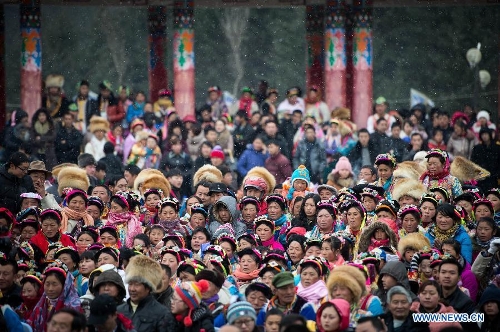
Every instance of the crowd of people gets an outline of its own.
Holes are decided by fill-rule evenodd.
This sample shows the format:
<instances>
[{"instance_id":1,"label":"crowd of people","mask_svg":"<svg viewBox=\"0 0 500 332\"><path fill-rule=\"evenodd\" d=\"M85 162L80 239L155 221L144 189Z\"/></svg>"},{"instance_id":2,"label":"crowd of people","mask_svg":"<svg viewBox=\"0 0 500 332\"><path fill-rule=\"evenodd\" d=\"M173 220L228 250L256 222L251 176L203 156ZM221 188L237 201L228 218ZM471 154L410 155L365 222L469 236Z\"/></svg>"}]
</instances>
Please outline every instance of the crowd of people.
<instances>
[{"instance_id":1,"label":"crowd of people","mask_svg":"<svg viewBox=\"0 0 500 332\"><path fill-rule=\"evenodd\" d=\"M227 105L218 86L208 88L206 103L192 114L180 119L170 90L161 90L155 103L148 102L144 93L120 85L115 98L109 81L99 83L99 93L92 92L88 81L81 81L75 98L68 98L63 89L64 77L48 75L41 107L31 118L21 109L13 110L4 133L0 181L0 330L46 332L65 331L134 332L201 331L329 332L478 331L491 332L500 331L500 189L499 181L500 149L495 128L486 109L477 112L469 106L452 114L418 104L407 110L390 110L386 98L377 98L365 128L357 128L346 107L329 110L318 87L310 87L303 99L300 87L289 88L282 102L278 91L262 80L256 92L246 87L235 105ZM485 321L423 322L414 319L413 313L482 313Z\"/></svg>"}]
</instances>

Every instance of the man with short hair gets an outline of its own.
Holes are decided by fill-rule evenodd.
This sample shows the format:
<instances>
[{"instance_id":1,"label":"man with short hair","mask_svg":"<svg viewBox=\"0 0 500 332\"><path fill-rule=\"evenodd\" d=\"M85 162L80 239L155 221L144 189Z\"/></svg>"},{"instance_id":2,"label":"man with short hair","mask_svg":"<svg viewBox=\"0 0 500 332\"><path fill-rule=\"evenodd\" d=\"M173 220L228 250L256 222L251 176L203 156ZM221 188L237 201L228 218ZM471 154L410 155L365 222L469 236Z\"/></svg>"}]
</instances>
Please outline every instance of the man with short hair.
<instances>
[{"instance_id":1,"label":"man with short hair","mask_svg":"<svg viewBox=\"0 0 500 332\"><path fill-rule=\"evenodd\" d=\"M351 163L354 173L358 174L359 170L365 165L373 165L375 161L377 154L376 147L373 140L372 140L368 131L366 128L363 128L358 131L358 141L354 147L349 154L348 158Z\"/></svg>"},{"instance_id":2,"label":"man with short hair","mask_svg":"<svg viewBox=\"0 0 500 332\"><path fill-rule=\"evenodd\" d=\"M195 185L195 193L194 195L198 197L202 202L202 203L206 209L207 208L211 205L210 193L209 195L210 189L210 183L205 181L201 181Z\"/></svg>"},{"instance_id":3,"label":"man with short hair","mask_svg":"<svg viewBox=\"0 0 500 332\"><path fill-rule=\"evenodd\" d=\"M21 287L15 282L18 269L17 262L11 259L4 256L0 258L0 291L2 295L2 303L9 304L12 308L16 308L22 304L21 291Z\"/></svg>"},{"instance_id":4,"label":"man with short hair","mask_svg":"<svg viewBox=\"0 0 500 332\"><path fill-rule=\"evenodd\" d=\"M401 129L401 124L398 122L394 122L391 126L391 135L389 138L389 143L390 151L394 156L397 162L402 162L405 152L407 145L400 137Z\"/></svg>"},{"instance_id":5,"label":"man with short hair","mask_svg":"<svg viewBox=\"0 0 500 332\"><path fill-rule=\"evenodd\" d=\"M390 140L386 133L388 126L388 122L385 118L381 118L376 121L376 130L370 135L370 139L373 141L377 154L390 153Z\"/></svg>"},{"instance_id":6,"label":"man with short hair","mask_svg":"<svg viewBox=\"0 0 500 332\"><path fill-rule=\"evenodd\" d=\"M87 324L85 316L82 313L70 308L62 308L54 313L50 319L47 324L47 332L85 332L87 329Z\"/></svg>"},{"instance_id":7,"label":"man with short hair","mask_svg":"<svg viewBox=\"0 0 500 332\"><path fill-rule=\"evenodd\" d=\"M356 328L355 331L358 332L387 332L387 328L385 324L381 318L376 316L365 316L360 318L357 322Z\"/></svg>"},{"instance_id":8,"label":"man with short hair","mask_svg":"<svg viewBox=\"0 0 500 332\"><path fill-rule=\"evenodd\" d=\"M326 166L326 155L324 147L318 139L316 139L316 135L315 128L311 125L306 124L304 127L305 136L298 144L293 160L293 168L296 169L301 165L305 165L309 171L312 184L313 183L320 183L323 170Z\"/></svg>"},{"instance_id":9,"label":"man with short hair","mask_svg":"<svg viewBox=\"0 0 500 332\"><path fill-rule=\"evenodd\" d=\"M86 173L89 179L90 186L95 187L98 183L98 181L95 175L96 173L96 168L97 164L95 159L91 154L87 153L83 153L78 156L78 166L86 171Z\"/></svg>"},{"instance_id":10,"label":"man with short hair","mask_svg":"<svg viewBox=\"0 0 500 332\"><path fill-rule=\"evenodd\" d=\"M171 286L172 270L168 265L164 264L160 264L162 271L162 278L161 287L157 289L157 290L154 294L155 299L161 304L170 310L171 305L171 301L173 294L173 289Z\"/></svg>"},{"instance_id":11,"label":"man with short hair","mask_svg":"<svg viewBox=\"0 0 500 332\"><path fill-rule=\"evenodd\" d=\"M254 134L254 130L248 122L248 117L245 110L239 110L235 116L235 125L234 129L232 133L234 145L234 157L239 158L246 148L247 144L251 142L253 138Z\"/></svg>"},{"instance_id":12,"label":"man with short hair","mask_svg":"<svg viewBox=\"0 0 500 332\"><path fill-rule=\"evenodd\" d=\"M81 132L74 127L74 119L72 114L68 111L62 115L62 119L61 124L57 128L56 140L54 141L56 155L58 164L65 163L71 163L76 164L80 150L81 145L83 140L83 136Z\"/></svg>"},{"instance_id":13,"label":"man with short hair","mask_svg":"<svg viewBox=\"0 0 500 332\"><path fill-rule=\"evenodd\" d=\"M93 326L96 332L130 332L135 331L133 328L132 321L123 315L119 315L117 311L117 306L115 300L109 294L101 294L94 298L90 305L90 315L88 321L88 325Z\"/></svg>"},{"instance_id":14,"label":"man with short hair","mask_svg":"<svg viewBox=\"0 0 500 332\"><path fill-rule=\"evenodd\" d=\"M100 163L104 163L106 166L106 179L110 179L118 176L122 176L124 169L122 161L119 157L115 155L114 145L110 142L105 142L103 150L105 156L98 161Z\"/></svg>"},{"instance_id":15,"label":"man with short hair","mask_svg":"<svg viewBox=\"0 0 500 332\"><path fill-rule=\"evenodd\" d=\"M387 302L389 311L384 315L384 319L388 332L404 332L408 331L415 332L430 332L428 322L416 322L413 320L413 316L410 310L412 299L409 292L401 286L393 286L388 293L388 300Z\"/></svg>"},{"instance_id":16,"label":"man with short hair","mask_svg":"<svg viewBox=\"0 0 500 332\"><path fill-rule=\"evenodd\" d=\"M299 109L294 109L290 115L285 115L284 119L281 122L279 128L279 132L283 134L287 142L292 142L295 135L301 126L303 121L303 112Z\"/></svg>"},{"instance_id":17,"label":"man with short hair","mask_svg":"<svg viewBox=\"0 0 500 332\"><path fill-rule=\"evenodd\" d=\"M16 215L20 209L21 201L20 194L28 192L35 192L35 190L32 179L27 174L29 167L29 159L23 152L15 152L10 157L7 163L0 167L0 207L3 207L9 210L12 214Z\"/></svg>"},{"instance_id":18,"label":"man with short hair","mask_svg":"<svg viewBox=\"0 0 500 332\"><path fill-rule=\"evenodd\" d=\"M172 196L176 198L180 201L182 201L182 190L184 179L182 172L177 168L173 168L166 172L165 175L171 187L170 195L172 198ZM167 193L163 193L165 194L166 197Z\"/></svg>"},{"instance_id":19,"label":"man with short hair","mask_svg":"<svg viewBox=\"0 0 500 332\"><path fill-rule=\"evenodd\" d=\"M475 304L458 286L458 285L462 271L462 267L456 259L451 257L443 260L439 265L439 283L442 289L443 299L459 313L466 313L470 314L474 312L475 308Z\"/></svg>"},{"instance_id":20,"label":"man with short hair","mask_svg":"<svg viewBox=\"0 0 500 332\"><path fill-rule=\"evenodd\" d=\"M264 125L264 132L258 136L261 137L264 144L268 144L269 140L273 139L278 142L281 148L282 153L289 158L291 157L291 147L282 135L278 131L278 127L277 123L273 120L267 120Z\"/></svg>"},{"instance_id":21,"label":"man with short hair","mask_svg":"<svg viewBox=\"0 0 500 332\"><path fill-rule=\"evenodd\" d=\"M99 161L96 163L96 167L95 176L97 180L97 183L101 184L104 183L104 178L105 180L107 172L107 168L106 164L100 161Z\"/></svg>"},{"instance_id":22,"label":"man with short hair","mask_svg":"<svg viewBox=\"0 0 500 332\"><path fill-rule=\"evenodd\" d=\"M277 183L281 183L285 182L287 178L291 176L292 172L292 167L290 161L286 156L281 153L281 147L276 140L269 140L267 144L267 149L269 156L265 162L265 167L275 178Z\"/></svg>"},{"instance_id":23,"label":"man with short hair","mask_svg":"<svg viewBox=\"0 0 500 332\"><path fill-rule=\"evenodd\" d=\"M132 189L134 185L134 182L141 170L138 166L134 165L127 165L124 170L124 176L127 181L128 186Z\"/></svg>"},{"instance_id":24,"label":"man with short hair","mask_svg":"<svg viewBox=\"0 0 500 332\"><path fill-rule=\"evenodd\" d=\"M278 310L282 311L284 315L293 314L298 314L304 317L308 320L316 320L315 308L303 298L296 294L296 288L293 274L290 272L280 272L273 277L272 284L274 288L274 295L269 302L267 308L268 311L273 308L277 308Z\"/></svg>"}]
</instances>

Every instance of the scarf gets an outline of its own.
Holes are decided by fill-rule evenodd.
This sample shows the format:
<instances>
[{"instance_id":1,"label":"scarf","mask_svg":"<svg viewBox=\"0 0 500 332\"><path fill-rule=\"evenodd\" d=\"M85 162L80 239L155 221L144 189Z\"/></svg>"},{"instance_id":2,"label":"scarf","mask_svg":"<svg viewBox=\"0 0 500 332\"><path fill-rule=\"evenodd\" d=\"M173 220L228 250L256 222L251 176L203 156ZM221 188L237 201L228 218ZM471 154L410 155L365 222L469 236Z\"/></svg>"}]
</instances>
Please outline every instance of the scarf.
<instances>
[{"instance_id":1,"label":"scarf","mask_svg":"<svg viewBox=\"0 0 500 332\"><path fill-rule=\"evenodd\" d=\"M297 295L303 298L309 302L313 302L313 305L319 304L320 300L328 296L328 291L326 285L324 281L320 279L315 283L305 288L301 283L298 284L297 291Z\"/></svg>"},{"instance_id":2,"label":"scarf","mask_svg":"<svg viewBox=\"0 0 500 332\"><path fill-rule=\"evenodd\" d=\"M436 239L440 240L441 243L445 240L455 237L456 233L459 229L460 225L459 223L455 223L450 229L446 231L442 231L434 224L431 225L428 233Z\"/></svg>"},{"instance_id":3,"label":"scarf","mask_svg":"<svg viewBox=\"0 0 500 332\"><path fill-rule=\"evenodd\" d=\"M40 135L45 135L50 130L50 126L49 122L41 123L38 121L36 121L34 125L35 132Z\"/></svg>"},{"instance_id":4,"label":"scarf","mask_svg":"<svg viewBox=\"0 0 500 332\"><path fill-rule=\"evenodd\" d=\"M238 109L247 111L246 112L249 117L251 116L251 108L253 100L251 97L249 98L241 98L239 101L239 107Z\"/></svg>"},{"instance_id":5,"label":"scarf","mask_svg":"<svg viewBox=\"0 0 500 332\"><path fill-rule=\"evenodd\" d=\"M497 239L497 237L492 237L490 240L486 241L481 241L476 234L475 239L475 241L477 245L478 246L482 249L488 249L492 240Z\"/></svg>"},{"instance_id":6,"label":"scarf","mask_svg":"<svg viewBox=\"0 0 500 332\"><path fill-rule=\"evenodd\" d=\"M246 282L253 280L259 277L259 274L260 270L258 269L256 269L249 273L242 272L240 267L238 267L233 273L234 277L239 281Z\"/></svg>"},{"instance_id":7,"label":"scarf","mask_svg":"<svg viewBox=\"0 0 500 332\"><path fill-rule=\"evenodd\" d=\"M55 312L62 308L70 308L80 312L82 311L80 303L80 299L73 284L74 278L72 274L68 273L61 293L57 299L53 300L48 299L45 293L44 293L35 307L28 320L29 325L33 327L33 332L45 332L47 324L54 312Z\"/></svg>"},{"instance_id":8,"label":"scarf","mask_svg":"<svg viewBox=\"0 0 500 332\"><path fill-rule=\"evenodd\" d=\"M94 221L92 217L85 211L81 212L78 212L67 207L63 207L62 212L62 219L60 229L62 233L66 232L68 225L68 220L83 221L83 224L87 226L94 226ZM75 228L77 227L76 225Z\"/></svg>"},{"instance_id":9,"label":"scarf","mask_svg":"<svg viewBox=\"0 0 500 332\"><path fill-rule=\"evenodd\" d=\"M207 299L203 299L202 302L208 306L212 304L213 303L217 303L219 300L219 296L220 295L216 294L211 297Z\"/></svg>"},{"instance_id":10,"label":"scarf","mask_svg":"<svg viewBox=\"0 0 500 332\"><path fill-rule=\"evenodd\" d=\"M266 247L273 250L277 249L280 250L284 250L283 246L272 237L270 239L266 241L262 241L262 246Z\"/></svg>"},{"instance_id":11,"label":"scarf","mask_svg":"<svg viewBox=\"0 0 500 332\"><path fill-rule=\"evenodd\" d=\"M108 216L108 220L106 225L111 225L117 227L119 240L121 243L125 243L126 247L131 248L133 247L133 239L137 234L142 233L142 229L140 221L136 218L134 214L129 211L125 212L118 212L120 213L109 212Z\"/></svg>"},{"instance_id":12,"label":"scarf","mask_svg":"<svg viewBox=\"0 0 500 332\"><path fill-rule=\"evenodd\" d=\"M165 228L167 234L171 234L175 232L176 231L180 231L182 230L180 222L180 219L177 219L173 221L161 220L161 218L158 222L158 224L159 224Z\"/></svg>"},{"instance_id":13,"label":"scarf","mask_svg":"<svg viewBox=\"0 0 500 332\"><path fill-rule=\"evenodd\" d=\"M382 246L389 246L390 242L390 240L389 238L382 240L377 240L372 237L370 240L370 248L378 248Z\"/></svg>"}]
</instances>

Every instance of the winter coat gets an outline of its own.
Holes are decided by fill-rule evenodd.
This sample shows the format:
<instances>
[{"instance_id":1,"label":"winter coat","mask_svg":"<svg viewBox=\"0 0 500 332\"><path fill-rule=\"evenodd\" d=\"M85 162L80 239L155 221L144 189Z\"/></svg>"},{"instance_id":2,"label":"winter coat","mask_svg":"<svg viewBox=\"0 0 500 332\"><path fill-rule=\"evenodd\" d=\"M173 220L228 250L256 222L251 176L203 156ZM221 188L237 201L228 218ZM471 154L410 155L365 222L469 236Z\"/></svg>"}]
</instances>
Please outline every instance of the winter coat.
<instances>
[{"instance_id":1,"label":"winter coat","mask_svg":"<svg viewBox=\"0 0 500 332\"><path fill-rule=\"evenodd\" d=\"M47 253L49 245L49 241L42 231L40 230L37 234L30 239L30 243L33 245L37 246L43 253ZM76 249L74 241L68 235L64 234L59 234L59 242L65 247L71 247Z\"/></svg>"},{"instance_id":2,"label":"winter coat","mask_svg":"<svg viewBox=\"0 0 500 332\"><path fill-rule=\"evenodd\" d=\"M124 303L117 307L117 311L133 321L133 325L137 332L159 332L172 331L171 327L176 325L172 314L170 310L166 308L154 299L153 295L150 294L139 303L135 313L132 309L129 299Z\"/></svg>"},{"instance_id":3,"label":"winter coat","mask_svg":"<svg viewBox=\"0 0 500 332\"><path fill-rule=\"evenodd\" d=\"M171 306L171 302L173 294L174 289L170 286L167 289L160 293L154 293L153 295L158 302L166 307L170 310Z\"/></svg>"},{"instance_id":4,"label":"winter coat","mask_svg":"<svg viewBox=\"0 0 500 332\"><path fill-rule=\"evenodd\" d=\"M351 151L348 156L348 158L353 168L353 170L360 170L362 166L366 166L362 164L362 150L363 148L359 140ZM370 139L367 146L370 158L371 165L373 165L377 156L377 153L374 142Z\"/></svg>"},{"instance_id":5,"label":"winter coat","mask_svg":"<svg viewBox=\"0 0 500 332\"><path fill-rule=\"evenodd\" d=\"M394 327L394 318L390 312L388 312L382 316L387 327L387 332L430 332L429 323L415 322L411 311L406 318L406 319L402 325L397 328Z\"/></svg>"},{"instance_id":6,"label":"winter coat","mask_svg":"<svg viewBox=\"0 0 500 332\"><path fill-rule=\"evenodd\" d=\"M405 150L407 146L406 142L400 138L389 137L389 144L390 150L388 151L392 151L393 154L397 162L402 162L405 154Z\"/></svg>"},{"instance_id":7,"label":"winter coat","mask_svg":"<svg viewBox=\"0 0 500 332\"><path fill-rule=\"evenodd\" d=\"M117 124L121 124L125 118L128 107L132 104L132 101L131 101L127 99L124 103L120 99L117 103L116 108L112 108L107 110L108 121L109 121L111 126L113 126Z\"/></svg>"},{"instance_id":8,"label":"winter coat","mask_svg":"<svg viewBox=\"0 0 500 332\"><path fill-rule=\"evenodd\" d=\"M99 107L99 105L96 99L93 99L89 96L85 105L85 120L87 127L90 123L90 118L95 115L96 116L100 116ZM75 97L73 100L74 103L78 105L78 97ZM108 119L109 121L109 116Z\"/></svg>"},{"instance_id":9,"label":"winter coat","mask_svg":"<svg viewBox=\"0 0 500 332\"><path fill-rule=\"evenodd\" d=\"M475 142L475 137L469 130L466 136L460 136L452 134L447 144L447 151L452 157L461 156L470 159Z\"/></svg>"},{"instance_id":10,"label":"winter coat","mask_svg":"<svg viewBox=\"0 0 500 332\"><path fill-rule=\"evenodd\" d=\"M123 165L121 159L112 153L108 154L107 154L102 158L98 161L104 163L106 166L106 178L111 178L115 176L119 176L123 175L124 169L123 170Z\"/></svg>"},{"instance_id":11,"label":"winter coat","mask_svg":"<svg viewBox=\"0 0 500 332\"><path fill-rule=\"evenodd\" d=\"M33 149L33 153L39 155L45 155L44 161L48 170L51 170L57 163L55 151L54 147L54 143L56 138L57 132L53 124L46 134L39 134L36 130L34 126L32 126L31 133L31 141ZM41 137L37 141L36 137ZM43 153L41 152L38 151L43 151Z\"/></svg>"},{"instance_id":12,"label":"winter coat","mask_svg":"<svg viewBox=\"0 0 500 332\"><path fill-rule=\"evenodd\" d=\"M61 125L58 127L57 132L55 143L55 148L58 164L65 163L72 163L77 164L78 157L80 153L80 147L82 143L83 136L77 129L73 127L69 129L69 130Z\"/></svg>"},{"instance_id":13,"label":"winter coat","mask_svg":"<svg viewBox=\"0 0 500 332\"><path fill-rule=\"evenodd\" d=\"M482 144L478 144L473 148L470 160L475 163L489 171L492 174L487 178L478 182L478 186L484 191L498 186L497 182L500 175L500 171L498 167L500 164L500 146L492 142L489 146Z\"/></svg>"},{"instance_id":14,"label":"winter coat","mask_svg":"<svg viewBox=\"0 0 500 332\"><path fill-rule=\"evenodd\" d=\"M19 178L13 175L8 172L7 164L0 167L0 207L7 208L14 216L20 211L21 201L20 194L28 192L36 192L31 178L29 175L25 175L23 178Z\"/></svg>"},{"instance_id":15,"label":"winter coat","mask_svg":"<svg viewBox=\"0 0 500 332\"><path fill-rule=\"evenodd\" d=\"M465 260L462 256L460 256L459 261L463 268L463 270L460 277L462 283L462 287L466 288L469 292L470 297L475 303L477 297L479 285L478 287L478 281L476 277L473 272L472 272L470 263L466 261Z\"/></svg>"},{"instance_id":16,"label":"winter coat","mask_svg":"<svg viewBox=\"0 0 500 332\"><path fill-rule=\"evenodd\" d=\"M269 136L264 132L258 136L263 140L263 141L266 146L270 140L274 140L278 143L281 148L281 153L288 157L289 158L291 158L292 142L285 139L283 135L279 133L277 134L273 137Z\"/></svg>"},{"instance_id":17,"label":"winter coat","mask_svg":"<svg viewBox=\"0 0 500 332\"><path fill-rule=\"evenodd\" d=\"M239 215L237 209L236 201L233 197L229 196L223 196L218 200L216 204L223 204L227 208L231 215L231 225L235 233L235 238L239 238L242 235L246 233L246 225L238 220ZM215 220L208 224L207 229L212 236L214 235L216 231L222 224L218 220L218 215L214 213Z\"/></svg>"},{"instance_id":18,"label":"winter coat","mask_svg":"<svg viewBox=\"0 0 500 332\"><path fill-rule=\"evenodd\" d=\"M386 134L382 134L376 131L370 135L370 141L373 141L375 149L377 152L377 154L389 153L391 148L391 143L390 139Z\"/></svg>"},{"instance_id":19,"label":"winter coat","mask_svg":"<svg viewBox=\"0 0 500 332\"><path fill-rule=\"evenodd\" d=\"M126 120L129 124L130 123L135 119L138 118L142 118L142 117L144 113L144 104L140 104L132 103L127 109Z\"/></svg>"},{"instance_id":20,"label":"winter coat","mask_svg":"<svg viewBox=\"0 0 500 332\"><path fill-rule=\"evenodd\" d=\"M377 283L378 289L375 295L379 297L384 307L386 306L387 296L388 291L384 290L382 282L382 276L385 274L392 276L397 282L397 284L405 288L410 294L413 300L417 299L417 297L414 293L410 292L410 285L407 273L407 270L404 263L399 261L388 261L384 266L380 272L379 277Z\"/></svg>"},{"instance_id":21,"label":"winter coat","mask_svg":"<svg viewBox=\"0 0 500 332\"><path fill-rule=\"evenodd\" d=\"M398 241L396 233L390 228L388 224L379 221L375 221L368 226L363 229L359 240L358 249L358 253L367 252L373 249L372 246L371 240L374 236L377 229L382 229L389 237L390 242L388 246L392 246L396 249L398 245Z\"/></svg>"},{"instance_id":22,"label":"winter coat","mask_svg":"<svg viewBox=\"0 0 500 332\"><path fill-rule=\"evenodd\" d=\"M446 327L452 327L461 328L460 323L456 322L442 322L434 321L429 323L430 332L438 332L442 329ZM440 303L438 305L438 309L432 313L446 314L449 313L457 313L451 306L446 306ZM426 313L422 306L418 302L414 302L411 307L410 311L417 313Z\"/></svg>"},{"instance_id":23,"label":"winter coat","mask_svg":"<svg viewBox=\"0 0 500 332\"><path fill-rule=\"evenodd\" d=\"M188 151L192 161L194 161L200 153L200 149L201 143L206 140L205 139L204 133L202 130L199 135L195 136L188 136L188 138L186 143L188 147Z\"/></svg>"},{"instance_id":24,"label":"winter coat","mask_svg":"<svg viewBox=\"0 0 500 332\"><path fill-rule=\"evenodd\" d=\"M233 138L234 146L234 157L238 159L245 150L247 145L253 140L254 130L247 122L244 126L242 125L235 126L232 134Z\"/></svg>"},{"instance_id":25,"label":"winter coat","mask_svg":"<svg viewBox=\"0 0 500 332\"><path fill-rule=\"evenodd\" d=\"M260 166L263 167L268 156L268 154L264 154L262 151L258 151L254 149L252 144L248 144L247 148L240 157L237 163L237 170L239 174L243 177L254 167Z\"/></svg>"},{"instance_id":26,"label":"winter coat","mask_svg":"<svg viewBox=\"0 0 500 332\"><path fill-rule=\"evenodd\" d=\"M66 97L62 96L60 101L61 103L58 110L54 113L56 114L51 114L52 119L61 118L69 109L70 102ZM48 104L48 98L49 97L46 96L42 97L42 107L44 107L48 109L50 114L51 113L51 109ZM90 119L90 118L91 117L87 118Z\"/></svg>"},{"instance_id":27,"label":"winter coat","mask_svg":"<svg viewBox=\"0 0 500 332\"><path fill-rule=\"evenodd\" d=\"M10 127L6 129L4 139L4 156L5 160L8 160L10 156L14 153L19 151L23 146L23 145L31 143L33 141L30 137L31 133L29 128L24 127L22 124L19 124L14 127Z\"/></svg>"},{"instance_id":28,"label":"winter coat","mask_svg":"<svg viewBox=\"0 0 500 332\"><path fill-rule=\"evenodd\" d=\"M463 226L460 226L455 235L453 239L461 243L461 254L465 259L467 262L471 263L472 261L472 243L470 238L467 232ZM434 245L434 241L435 239L433 235L428 230L425 235L430 241L432 247Z\"/></svg>"},{"instance_id":29,"label":"winter coat","mask_svg":"<svg viewBox=\"0 0 500 332\"><path fill-rule=\"evenodd\" d=\"M295 135L301 126L301 123L294 125L291 119L286 119L281 122L279 129L279 132L283 135L287 143L288 142L292 142Z\"/></svg>"},{"instance_id":30,"label":"winter coat","mask_svg":"<svg viewBox=\"0 0 500 332\"><path fill-rule=\"evenodd\" d=\"M182 151L179 155L172 153L174 152L169 152L164 155L160 162L159 170L167 170L176 168L183 172L183 176L190 172L192 168L192 164L190 156L186 153Z\"/></svg>"},{"instance_id":31,"label":"winter coat","mask_svg":"<svg viewBox=\"0 0 500 332\"><path fill-rule=\"evenodd\" d=\"M165 331L188 332L198 332L202 331L209 332L213 332L215 331L213 319L214 319L210 311L205 304L201 303L200 306L193 310L191 315L192 325L188 327L184 325L183 319L177 322L177 327L175 330L171 329Z\"/></svg>"},{"instance_id":32,"label":"winter coat","mask_svg":"<svg viewBox=\"0 0 500 332\"><path fill-rule=\"evenodd\" d=\"M447 297L442 298L459 313L466 313L470 314L474 312L475 308L475 303L457 286L455 290L451 295Z\"/></svg>"},{"instance_id":33,"label":"winter coat","mask_svg":"<svg viewBox=\"0 0 500 332\"><path fill-rule=\"evenodd\" d=\"M265 167L275 178L277 184L285 182L287 178L291 176L292 172L291 162L281 153L274 156L270 155L265 161Z\"/></svg>"},{"instance_id":34,"label":"winter coat","mask_svg":"<svg viewBox=\"0 0 500 332\"><path fill-rule=\"evenodd\" d=\"M321 179L322 172L326 165L326 156L324 148L322 144L317 140L313 143L309 143L305 138L299 142L295 154L293 158L293 169L297 169L301 165L305 165L308 169L311 175L311 178L316 177ZM307 150L311 147L311 151Z\"/></svg>"}]
</instances>

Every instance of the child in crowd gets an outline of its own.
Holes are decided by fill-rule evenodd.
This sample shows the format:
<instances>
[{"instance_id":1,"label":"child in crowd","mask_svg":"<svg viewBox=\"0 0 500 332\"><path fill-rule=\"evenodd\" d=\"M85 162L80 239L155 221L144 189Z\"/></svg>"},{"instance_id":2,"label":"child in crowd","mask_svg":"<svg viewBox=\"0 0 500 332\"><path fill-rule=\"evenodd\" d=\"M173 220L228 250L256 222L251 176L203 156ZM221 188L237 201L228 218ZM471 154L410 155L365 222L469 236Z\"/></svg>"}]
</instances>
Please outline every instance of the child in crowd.
<instances>
[{"instance_id":1,"label":"child in crowd","mask_svg":"<svg viewBox=\"0 0 500 332\"><path fill-rule=\"evenodd\" d=\"M304 165L300 165L292 174L291 178L286 181L283 186L282 196L287 198L291 202L295 197L300 196L304 197L310 190L310 175L308 169Z\"/></svg>"},{"instance_id":2,"label":"child in crowd","mask_svg":"<svg viewBox=\"0 0 500 332\"><path fill-rule=\"evenodd\" d=\"M349 188L353 187L355 183L354 174L352 170L352 166L347 157L341 157L337 163L334 170L329 174L327 184L333 186L337 190L344 188Z\"/></svg>"}]
</instances>

